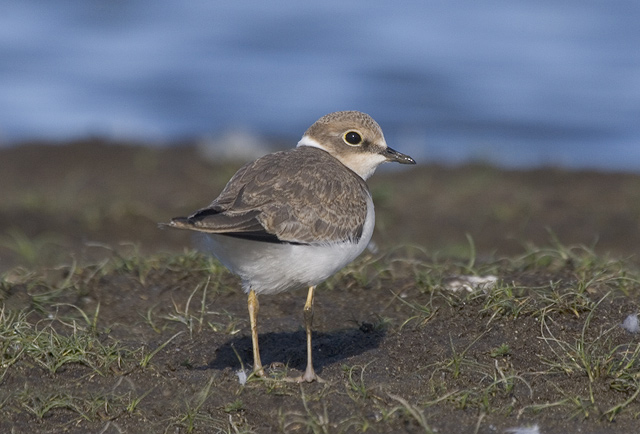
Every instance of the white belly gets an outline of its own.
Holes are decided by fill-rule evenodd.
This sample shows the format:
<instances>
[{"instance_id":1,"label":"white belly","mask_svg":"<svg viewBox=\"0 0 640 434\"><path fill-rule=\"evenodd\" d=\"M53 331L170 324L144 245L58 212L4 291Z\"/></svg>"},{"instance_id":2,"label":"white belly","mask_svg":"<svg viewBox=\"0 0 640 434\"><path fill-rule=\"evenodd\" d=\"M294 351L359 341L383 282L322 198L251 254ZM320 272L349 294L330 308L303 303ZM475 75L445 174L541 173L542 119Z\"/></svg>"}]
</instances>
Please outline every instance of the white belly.
<instances>
[{"instance_id":1,"label":"white belly","mask_svg":"<svg viewBox=\"0 0 640 434\"><path fill-rule=\"evenodd\" d=\"M209 249L230 271L241 277L244 291L254 290L258 293L271 294L303 287L314 286L322 282L351 262L362 253L370 241L375 223L373 203L369 200L366 219L362 235L358 243L347 242L328 245L302 245L261 242L214 234L209 235Z\"/></svg>"}]
</instances>

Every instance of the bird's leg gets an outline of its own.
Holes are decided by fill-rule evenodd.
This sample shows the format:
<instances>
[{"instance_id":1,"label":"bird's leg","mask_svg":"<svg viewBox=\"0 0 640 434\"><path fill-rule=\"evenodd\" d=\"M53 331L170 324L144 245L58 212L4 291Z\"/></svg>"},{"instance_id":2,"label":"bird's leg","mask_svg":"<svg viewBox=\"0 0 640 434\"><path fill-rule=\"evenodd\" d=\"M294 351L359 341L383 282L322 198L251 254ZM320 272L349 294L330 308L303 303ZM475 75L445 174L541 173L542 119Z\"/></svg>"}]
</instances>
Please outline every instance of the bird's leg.
<instances>
[{"instance_id":1,"label":"bird's leg","mask_svg":"<svg viewBox=\"0 0 640 434\"><path fill-rule=\"evenodd\" d=\"M307 342L307 366L304 374L297 379L298 382L314 382L312 381L325 382L321 378L317 376L313 368L312 353L312 333L313 311L313 302L315 286L309 287L308 296L304 308L304 318Z\"/></svg>"},{"instance_id":2,"label":"bird's leg","mask_svg":"<svg viewBox=\"0 0 640 434\"><path fill-rule=\"evenodd\" d=\"M257 321L257 317L259 309L259 303L255 291L251 289L248 296L248 308L249 312L252 341L254 364L253 373L259 377L264 377L265 373L261 362L258 342Z\"/></svg>"}]
</instances>

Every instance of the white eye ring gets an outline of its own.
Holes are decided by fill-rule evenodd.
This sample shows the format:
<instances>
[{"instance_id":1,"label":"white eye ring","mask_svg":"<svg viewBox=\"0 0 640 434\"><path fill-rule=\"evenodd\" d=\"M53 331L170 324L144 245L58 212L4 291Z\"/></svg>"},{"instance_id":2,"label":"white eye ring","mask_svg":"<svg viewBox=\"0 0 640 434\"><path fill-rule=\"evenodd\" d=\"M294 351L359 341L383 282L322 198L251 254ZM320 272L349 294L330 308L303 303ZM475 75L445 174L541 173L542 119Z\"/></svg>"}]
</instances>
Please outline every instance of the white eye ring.
<instances>
[{"instance_id":1,"label":"white eye ring","mask_svg":"<svg viewBox=\"0 0 640 434\"><path fill-rule=\"evenodd\" d=\"M355 130L350 130L346 132L345 132L343 136L343 139L346 144L350 146L360 146L363 142L362 134L359 131Z\"/></svg>"}]
</instances>

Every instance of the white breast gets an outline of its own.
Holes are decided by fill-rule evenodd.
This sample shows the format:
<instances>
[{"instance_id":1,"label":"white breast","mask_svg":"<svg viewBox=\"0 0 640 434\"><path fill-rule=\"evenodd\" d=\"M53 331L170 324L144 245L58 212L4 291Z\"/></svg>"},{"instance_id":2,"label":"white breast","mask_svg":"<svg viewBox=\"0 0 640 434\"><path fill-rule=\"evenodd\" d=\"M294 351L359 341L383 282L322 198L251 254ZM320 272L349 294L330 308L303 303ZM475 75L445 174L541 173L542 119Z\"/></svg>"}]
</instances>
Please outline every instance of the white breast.
<instances>
[{"instance_id":1,"label":"white breast","mask_svg":"<svg viewBox=\"0 0 640 434\"><path fill-rule=\"evenodd\" d=\"M254 290L258 293L270 294L319 284L351 262L364 251L371 238L375 224L375 213L372 200L368 196L367 205L367 214L361 237L357 243L345 242L322 245L301 245L260 242L220 235L209 235L209 247L212 253L229 269L235 274L241 277L244 291Z\"/></svg>"}]
</instances>

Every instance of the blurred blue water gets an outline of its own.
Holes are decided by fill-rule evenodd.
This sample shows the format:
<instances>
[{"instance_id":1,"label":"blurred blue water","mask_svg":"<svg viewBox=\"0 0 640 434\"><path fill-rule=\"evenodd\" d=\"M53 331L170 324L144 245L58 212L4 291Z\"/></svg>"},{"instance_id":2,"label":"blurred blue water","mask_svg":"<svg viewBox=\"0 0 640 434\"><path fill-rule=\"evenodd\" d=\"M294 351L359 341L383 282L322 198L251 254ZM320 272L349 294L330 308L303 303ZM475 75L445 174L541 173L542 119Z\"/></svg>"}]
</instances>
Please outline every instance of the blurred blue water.
<instances>
[{"instance_id":1,"label":"blurred blue water","mask_svg":"<svg viewBox=\"0 0 640 434\"><path fill-rule=\"evenodd\" d=\"M90 135L168 142L177 138L215 136L231 128L290 139L293 144L316 118L334 110L357 109L370 113L382 125L389 144L414 156L421 161L460 162L479 159L511 167L547 165L640 171L640 3L636 0L597 1L567 0L528 2L490 1L325 1L316 3L287 0L268 2L253 0L234 2L146 0L26 0L0 2L0 143L5 145L35 138L60 140Z\"/></svg>"}]
</instances>

